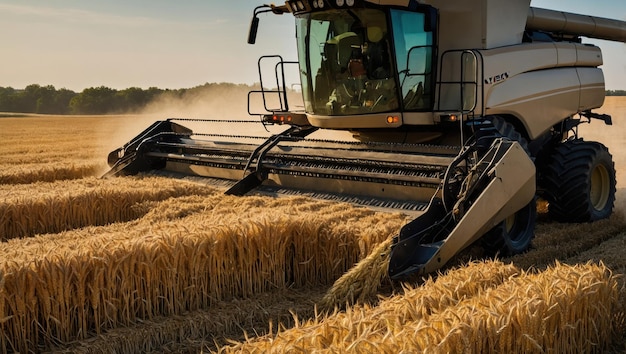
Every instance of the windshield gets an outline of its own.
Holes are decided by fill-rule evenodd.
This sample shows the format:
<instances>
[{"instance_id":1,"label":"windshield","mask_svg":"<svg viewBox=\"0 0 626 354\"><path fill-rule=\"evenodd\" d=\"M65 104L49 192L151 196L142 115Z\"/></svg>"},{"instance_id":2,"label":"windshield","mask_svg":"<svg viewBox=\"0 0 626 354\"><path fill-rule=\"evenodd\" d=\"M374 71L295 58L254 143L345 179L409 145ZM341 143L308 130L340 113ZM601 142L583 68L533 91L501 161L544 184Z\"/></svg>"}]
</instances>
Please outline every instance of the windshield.
<instances>
[{"instance_id":1,"label":"windshield","mask_svg":"<svg viewBox=\"0 0 626 354\"><path fill-rule=\"evenodd\" d=\"M432 83L433 35L432 31L426 31L426 17L424 13L395 10L390 11L393 27L396 59L403 100L402 104L405 111L431 110L432 106Z\"/></svg>"},{"instance_id":2,"label":"windshield","mask_svg":"<svg viewBox=\"0 0 626 354\"><path fill-rule=\"evenodd\" d=\"M326 115L347 115L377 113L398 110L399 104L397 88L393 66L386 14L380 10L364 8L345 11L333 10L300 15L297 19L296 27L303 94L307 113Z\"/></svg>"},{"instance_id":3,"label":"windshield","mask_svg":"<svg viewBox=\"0 0 626 354\"><path fill-rule=\"evenodd\" d=\"M348 115L400 111L428 111L433 109L433 60L435 55L433 43L432 16L428 18L426 12L391 9L388 13L372 8L356 8L348 10L330 10L298 15L296 29L303 96L307 113L322 115Z\"/></svg>"}]
</instances>

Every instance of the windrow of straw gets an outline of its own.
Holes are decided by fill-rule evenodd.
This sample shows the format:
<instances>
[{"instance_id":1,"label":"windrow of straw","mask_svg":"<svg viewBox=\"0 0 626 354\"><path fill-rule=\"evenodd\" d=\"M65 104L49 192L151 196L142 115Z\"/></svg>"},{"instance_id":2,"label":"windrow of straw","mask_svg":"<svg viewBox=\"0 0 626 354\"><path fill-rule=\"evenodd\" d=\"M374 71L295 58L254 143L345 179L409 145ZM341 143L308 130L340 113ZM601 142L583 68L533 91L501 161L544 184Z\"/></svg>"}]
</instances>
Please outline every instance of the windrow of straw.
<instances>
[{"instance_id":1,"label":"windrow of straw","mask_svg":"<svg viewBox=\"0 0 626 354\"><path fill-rule=\"evenodd\" d=\"M196 210L200 197L184 197L192 202L189 208L178 208L186 218L158 220L155 214L147 214L145 219L98 228L87 228L59 234L11 240L0 247L0 271L3 275L0 299L0 351L17 351L42 350L56 344L80 340L109 329L133 324L140 320L181 314L200 308L210 308L216 301L247 297L274 289L330 284L399 226L404 217L377 216L374 212L338 204L312 202L306 203L304 199L279 200L257 197L242 198L215 195L206 197L204 210ZM326 210L323 216L312 217L307 210ZM232 209L233 213L223 214Z\"/></svg>"},{"instance_id":2,"label":"windrow of straw","mask_svg":"<svg viewBox=\"0 0 626 354\"><path fill-rule=\"evenodd\" d=\"M206 195L216 193L215 189L208 187L176 180L155 177L137 178L102 179L91 178L78 181L59 181L52 183L39 183L24 185L0 186L0 192L5 196L0 202L0 241L18 237L26 237L41 233L52 233L92 225L103 225L114 222L131 220L139 217L144 210L136 207L139 203L164 199L177 196L195 194Z\"/></svg>"},{"instance_id":3,"label":"windrow of straw","mask_svg":"<svg viewBox=\"0 0 626 354\"><path fill-rule=\"evenodd\" d=\"M406 284L402 294L383 299L374 307L367 304L347 306L344 313L336 311L327 317L320 316L299 326L280 333L276 337L268 336L263 339L219 349L221 353L242 352L289 351L295 349L294 345L299 345L301 338L310 345L305 351L322 349L331 346L339 347L343 342L352 343L368 332L379 332L391 325L402 327L404 323L410 323L420 320L427 320L433 314L453 306L466 299L475 296L488 289L498 286L511 277L519 275L521 271L512 265L496 261L486 261L484 262L473 262L461 267L452 269L434 280L431 276L420 286L414 287ZM328 294L336 292L339 286L337 281ZM330 304L327 295L322 302L326 306ZM343 279L341 286L350 287L349 283ZM359 286L358 281L363 280L360 276L352 286Z\"/></svg>"},{"instance_id":4,"label":"windrow of straw","mask_svg":"<svg viewBox=\"0 0 626 354\"><path fill-rule=\"evenodd\" d=\"M392 239L391 237L382 242L363 259L337 280L325 295L319 305L322 310L331 310L336 307L349 306L359 302L367 302L373 298L387 277L388 269L388 265L391 249Z\"/></svg>"},{"instance_id":5,"label":"windrow of straw","mask_svg":"<svg viewBox=\"0 0 626 354\"><path fill-rule=\"evenodd\" d=\"M71 162L56 162L44 164L38 163L39 164L19 165L4 167L0 170L0 185L5 184L28 184L38 182L51 182L59 180L66 180L79 179L96 175L103 170L103 166L102 161L90 161L82 162L75 161Z\"/></svg>"},{"instance_id":6,"label":"windrow of straw","mask_svg":"<svg viewBox=\"0 0 626 354\"><path fill-rule=\"evenodd\" d=\"M610 343L613 327L610 316L617 306L618 291L616 279L604 265L590 264L570 266L558 264L538 274L524 273L514 276L517 272L493 274L498 281L464 289L464 283L453 271L420 288L408 290L404 295L382 300L376 308L358 306L330 316L305 323L271 336L219 349L221 353L345 352L366 353L493 353L602 352ZM500 267L489 266L485 272L474 266L484 276ZM447 283L436 290L431 288L439 282Z\"/></svg>"},{"instance_id":7,"label":"windrow of straw","mask_svg":"<svg viewBox=\"0 0 626 354\"><path fill-rule=\"evenodd\" d=\"M426 348L436 349L440 352L451 352L460 349L477 353L491 352L540 353L551 351L556 353L575 352L603 352L610 344L612 332L612 314L616 309L618 297L618 288L616 279L603 264L581 264L572 266L557 264L542 272L514 278L495 289L441 313L433 322L442 325L442 330L438 337L426 344ZM430 332L426 324L416 324L417 334ZM459 318L463 324L456 323L455 318Z\"/></svg>"}]
</instances>

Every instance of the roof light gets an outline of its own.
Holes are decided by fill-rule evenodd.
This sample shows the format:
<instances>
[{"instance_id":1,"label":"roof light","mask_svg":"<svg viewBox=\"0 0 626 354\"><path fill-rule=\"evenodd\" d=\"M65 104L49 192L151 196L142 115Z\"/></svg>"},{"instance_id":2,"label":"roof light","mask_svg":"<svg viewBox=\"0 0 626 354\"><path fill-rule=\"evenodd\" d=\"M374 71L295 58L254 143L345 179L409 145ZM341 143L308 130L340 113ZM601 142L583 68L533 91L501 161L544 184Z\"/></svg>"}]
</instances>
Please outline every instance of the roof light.
<instances>
[{"instance_id":1,"label":"roof light","mask_svg":"<svg viewBox=\"0 0 626 354\"><path fill-rule=\"evenodd\" d=\"M318 6L319 8L323 8L324 6L324 0L318 0Z\"/></svg>"},{"instance_id":2,"label":"roof light","mask_svg":"<svg viewBox=\"0 0 626 354\"><path fill-rule=\"evenodd\" d=\"M337 7L338 6L343 6L345 4L345 0L336 0Z\"/></svg>"},{"instance_id":3,"label":"roof light","mask_svg":"<svg viewBox=\"0 0 626 354\"><path fill-rule=\"evenodd\" d=\"M355 1L353 0L346 0L346 4L349 6L353 6Z\"/></svg>"}]
</instances>

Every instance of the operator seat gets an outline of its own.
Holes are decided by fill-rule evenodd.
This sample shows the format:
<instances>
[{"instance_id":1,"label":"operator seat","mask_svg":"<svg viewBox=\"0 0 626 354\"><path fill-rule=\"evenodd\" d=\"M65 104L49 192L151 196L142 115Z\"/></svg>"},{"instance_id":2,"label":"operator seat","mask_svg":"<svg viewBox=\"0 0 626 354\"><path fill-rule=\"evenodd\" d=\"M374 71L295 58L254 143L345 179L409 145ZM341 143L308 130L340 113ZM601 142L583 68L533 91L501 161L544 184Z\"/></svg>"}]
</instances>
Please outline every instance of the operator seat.
<instances>
[{"instance_id":1,"label":"operator seat","mask_svg":"<svg viewBox=\"0 0 626 354\"><path fill-rule=\"evenodd\" d=\"M366 31L368 43L367 48L367 67L368 77L371 79L386 79L390 77L389 49L387 41L385 37L385 33L381 27L375 26L369 26Z\"/></svg>"},{"instance_id":2,"label":"operator seat","mask_svg":"<svg viewBox=\"0 0 626 354\"><path fill-rule=\"evenodd\" d=\"M329 61L331 71L335 74L341 73L345 73L348 67L354 48L359 48L361 44L358 35L354 32L345 32L332 38L327 41L324 48L326 57Z\"/></svg>"}]
</instances>

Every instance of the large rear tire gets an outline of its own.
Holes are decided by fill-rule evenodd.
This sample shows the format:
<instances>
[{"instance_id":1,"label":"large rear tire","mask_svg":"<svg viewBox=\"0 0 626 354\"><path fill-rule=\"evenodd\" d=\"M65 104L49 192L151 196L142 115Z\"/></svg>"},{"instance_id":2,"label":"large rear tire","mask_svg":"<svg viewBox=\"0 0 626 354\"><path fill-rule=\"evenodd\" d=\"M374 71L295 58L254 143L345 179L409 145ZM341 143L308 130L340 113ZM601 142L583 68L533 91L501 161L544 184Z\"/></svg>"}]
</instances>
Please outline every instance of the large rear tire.
<instances>
[{"instance_id":1,"label":"large rear tire","mask_svg":"<svg viewBox=\"0 0 626 354\"><path fill-rule=\"evenodd\" d=\"M555 149L547 169L545 180L546 198L549 202L548 213L552 219L562 222L591 222L609 217L613 211L616 189L616 176L613 159L606 146L597 142L588 142L580 139L563 142Z\"/></svg>"},{"instance_id":2,"label":"large rear tire","mask_svg":"<svg viewBox=\"0 0 626 354\"><path fill-rule=\"evenodd\" d=\"M482 239L482 244L488 254L497 255L508 256L525 252L530 248L534 233L536 218L536 201L534 197L526 206L507 218L484 235ZM528 144L525 138L516 130L514 126L500 117L495 116L491 120L493 125L502 137L506 137L519 143L529 155Z\"/></svg>"}]
</instances>

